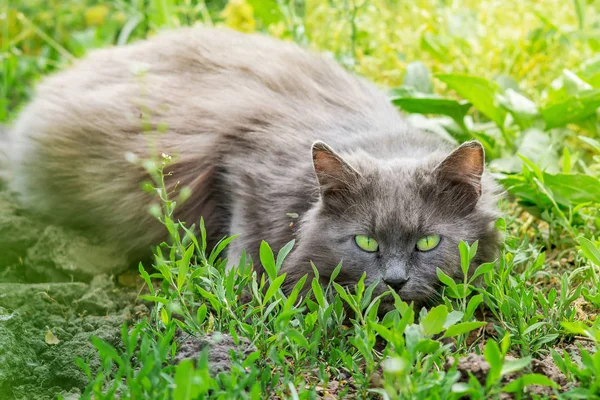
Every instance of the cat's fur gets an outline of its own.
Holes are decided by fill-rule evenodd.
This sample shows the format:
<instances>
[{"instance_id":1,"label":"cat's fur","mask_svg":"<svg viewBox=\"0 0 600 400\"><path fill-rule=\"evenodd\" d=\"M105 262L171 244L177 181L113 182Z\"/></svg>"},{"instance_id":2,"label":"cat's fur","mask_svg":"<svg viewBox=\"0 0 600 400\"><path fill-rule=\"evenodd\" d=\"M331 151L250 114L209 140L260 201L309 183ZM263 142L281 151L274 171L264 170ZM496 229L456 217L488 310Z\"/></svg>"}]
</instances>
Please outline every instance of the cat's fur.
<instances>
[{"instance_id":1,"label":"cat's fur","mask_svg":"<svg viewBox=\"0 0 600 400\"><path fill-rule=\"evenodd\" d=\"M480 241L476 263L493 258L499 242L493 224L495 217L495 184L483 171L483 148L476 142L467 143L451 154L452 146L436 136L410 127L378 88L347 72L333 62L293 45L258 35L246 35L226 30L195 28L169 32L129 46L94 51L71 68L46 79L11 130L12 188L19 193L25 205L57 221L90 229L135 259L147 253L150 245L166 239L166 230L147 212L151 197L139 189L148 174L125 159L126 151L147 158L152 140L159 151L177 159L166 181L170 188L189 186L194 194L178 211L178 217L190 225L205 217L210 245L228 234L242 234L229 248L229 258L234 264L243 248L248 251L260 272L258 249L263 238L277 250L293 238L297 243L283 268L289 286L311 270L312 260L325 280L343 259L339 282L352 285L366 271L367 282L409 280L396 288L403 299L421 302L434 297L438 283L436 267L455 277L459 277L458 241ZM379 240L380 251L368 254L358 248L353 239L355 234L367 234ZM435 251L417 252L416 240L428 234L439 234L443 239Z\"/></svg>"}]
</instances>

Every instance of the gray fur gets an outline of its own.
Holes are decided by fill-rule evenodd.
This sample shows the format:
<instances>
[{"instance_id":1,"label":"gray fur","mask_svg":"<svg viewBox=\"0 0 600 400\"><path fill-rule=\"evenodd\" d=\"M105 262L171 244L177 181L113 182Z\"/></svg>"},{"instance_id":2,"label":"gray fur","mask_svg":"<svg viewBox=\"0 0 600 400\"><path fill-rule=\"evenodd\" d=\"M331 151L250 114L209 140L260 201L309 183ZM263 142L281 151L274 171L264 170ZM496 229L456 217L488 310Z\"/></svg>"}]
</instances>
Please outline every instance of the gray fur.
<instances>
[{"instance_id":1,"label":"gray fur","mask_svg":"<svg viewBox=\"0 0 600 400\"><path fill-rule=\"evenodd\" d=\"M440 167L453 147L435 135L411 128L377 87L344 71L332 61L289 44L258 35L246 35L226 30L196 28L171 31L129 46L94 51L71 68L46 79L11 131L11 161L14 168L13 189L20 194L25 205L57 221L90 229L134 258L147 254L150 245L166 238L166 230L146 212L151 198L138 188L147 177L143 170L125 161L126 151L147 158L153 141L158 151L176 157L167 182L171 188L190 186L193 196L180 208L178 217L190 225L205 217L211 245L227 234L241 234L228 251L233 264L243 249L247 249L260 273L258 247L264 238L277 250L294 237L298 243L282 269L289 274L288 286L311 271L310 260L316 264L324 280L342 259L341 283L354 284L365 271L370 282L403 273L411 277L398 293L406 300L425 301L436 295L436 266L458 277L459 263L457 247L459 240L480 241L478 262L493 258L499 242L494 227L496 186L487 175L478 176L477 169L484 167L478 144L468 144L448 167ZM352 240L355 234L370 234L381 243L378 254L362 252ZM443 236L439 248L423 254L415 250L416 239L434 233ZM317 140L328 145L315 144L312 156L326 163L314 166L310 149ZM289 213L299 213L299 219L290 219Z\"/></svg>"}]
</instances>

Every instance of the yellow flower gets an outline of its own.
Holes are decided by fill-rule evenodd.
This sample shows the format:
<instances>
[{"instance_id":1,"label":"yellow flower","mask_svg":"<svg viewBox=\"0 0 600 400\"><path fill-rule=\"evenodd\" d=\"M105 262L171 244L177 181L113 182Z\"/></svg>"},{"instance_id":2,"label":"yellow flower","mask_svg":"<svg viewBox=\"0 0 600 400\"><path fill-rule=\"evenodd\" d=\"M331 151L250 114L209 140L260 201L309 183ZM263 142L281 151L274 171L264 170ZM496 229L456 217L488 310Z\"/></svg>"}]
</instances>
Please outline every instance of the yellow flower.
<instances>
[{"instance_id":1,"label":"yellow flower","mask_svg":"<svg viewBox=\"0 0 600 400\"><path fill-rule=\"evenodd\" d=\"M254 8L245 0L229 0L221 15L225 20L227 26L242 32L253 32L256 28L256 22L254 18Z\"/></svg>"}]
</instances>

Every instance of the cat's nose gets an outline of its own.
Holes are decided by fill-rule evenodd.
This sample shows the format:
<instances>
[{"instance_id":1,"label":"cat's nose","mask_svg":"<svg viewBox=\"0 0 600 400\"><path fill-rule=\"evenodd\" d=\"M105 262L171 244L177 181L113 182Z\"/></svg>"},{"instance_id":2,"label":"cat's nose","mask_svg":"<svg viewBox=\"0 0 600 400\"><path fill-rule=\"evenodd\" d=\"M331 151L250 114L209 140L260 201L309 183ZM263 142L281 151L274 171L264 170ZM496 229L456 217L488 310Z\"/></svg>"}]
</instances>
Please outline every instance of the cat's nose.
<instances>
[{"instance_id":1,"label":"cat's nose","mask_svg":"<svg viewBox=\"0 0 600 400\"><path fill-rule=\"evenodd\" d=\"M410 279L407 277L396 277L392 278L388 278L383 281L394 290L397 292L401 290L407 282Z\"/></svg>"}]
</instances>

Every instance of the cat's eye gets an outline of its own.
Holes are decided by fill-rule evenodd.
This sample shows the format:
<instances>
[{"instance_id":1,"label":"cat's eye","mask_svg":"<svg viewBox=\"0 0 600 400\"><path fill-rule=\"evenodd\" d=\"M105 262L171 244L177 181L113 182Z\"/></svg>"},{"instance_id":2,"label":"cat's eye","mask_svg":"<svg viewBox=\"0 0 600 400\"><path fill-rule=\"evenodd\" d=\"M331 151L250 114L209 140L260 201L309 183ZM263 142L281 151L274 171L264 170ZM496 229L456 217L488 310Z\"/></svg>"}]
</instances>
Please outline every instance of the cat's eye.
<instances>
[{"instance_id":1,"label":"cat's eye","mask_svg":"<svg viewBox=\"0 0 600 400\"><path fill-rule=\"evenodd\" d=\"M416 245L418 250L422 252L424 252L432 250L436 248L439 244L441 239L439 235L428 235L418 240Z\"/></svg>"},{"instance_id":2,"label":"cat's eye","mask_svg":"<svg viewBox=\"0 0 600 400\"><path fill-rule=\"evenodd\" d=\"M354 239L359 248L367 252L373 252L377 251L379 247L377 241L374 239L365 235L355 235Z\"/></svg>"}]
</instances>

